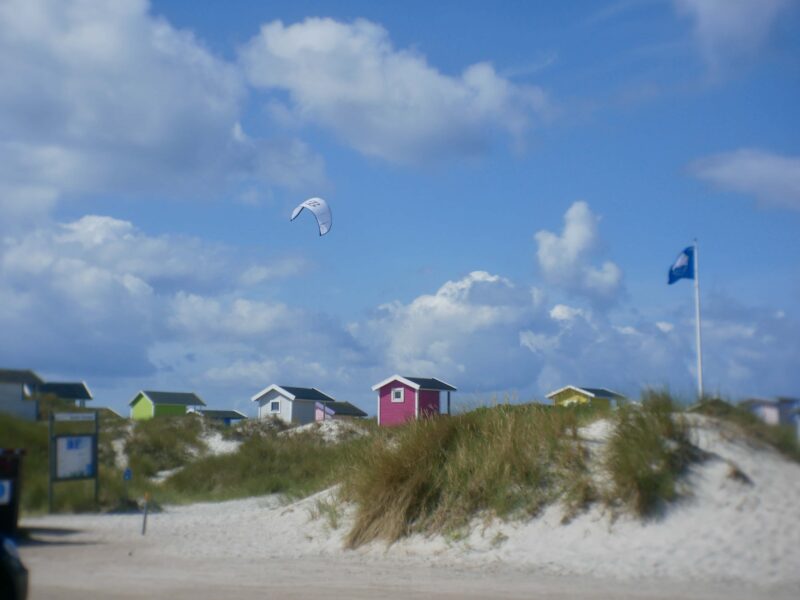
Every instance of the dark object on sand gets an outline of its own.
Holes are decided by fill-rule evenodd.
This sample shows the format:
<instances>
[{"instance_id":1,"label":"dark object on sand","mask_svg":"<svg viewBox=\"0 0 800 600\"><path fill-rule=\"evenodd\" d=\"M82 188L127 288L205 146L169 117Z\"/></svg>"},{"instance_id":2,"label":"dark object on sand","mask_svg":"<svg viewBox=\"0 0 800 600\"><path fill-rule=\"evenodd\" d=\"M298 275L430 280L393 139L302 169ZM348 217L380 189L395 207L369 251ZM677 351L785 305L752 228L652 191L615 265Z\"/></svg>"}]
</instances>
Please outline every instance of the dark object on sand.
<instances>
[{"instance_id":1,"label":"dark object on sand","mask_svg":"<svg viewBox=\"0 0 800 600\"><path fill-rule=\"evenodd\" d=\"M10 538L2 537L0 547L0 598L12 600L25 600L27 597L28 583L28 571L22 563L15 544Z\"/></svg>"}]
</instances>

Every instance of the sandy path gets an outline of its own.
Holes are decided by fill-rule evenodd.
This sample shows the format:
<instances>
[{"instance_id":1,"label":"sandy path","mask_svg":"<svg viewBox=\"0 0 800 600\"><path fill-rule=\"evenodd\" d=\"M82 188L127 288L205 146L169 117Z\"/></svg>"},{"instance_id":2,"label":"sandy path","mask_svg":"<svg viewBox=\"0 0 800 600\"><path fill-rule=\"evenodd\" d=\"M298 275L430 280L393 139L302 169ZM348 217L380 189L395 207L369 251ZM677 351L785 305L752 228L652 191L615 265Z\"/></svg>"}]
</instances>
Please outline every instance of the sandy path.
<instances>
[{"instance_id":1,"label":"sandy path","mask_svg":"<svg viewBox=\"0 0 800 600\"><path fill-rule=\"evenodd\" d=\"M271 547L269 555L249 556L230 551L232 539L220 539L217 545L205 538L203 548L194 545L201 540L187 539L180 527L166 527L168 515L155 515L144 538L139 534L140 518L127 516L62 516L25 520L24 525L30 528L31 541L21 546L22 557L31 572L31 600L103 598L126 600L153 598L187 599L245 598L327 599L338 598L371 599L430 598L445 600L461 598L562 598L662 600L681 598L703 600L717 599L794 598L797 590L703 583L683 583L665 580L612 581L582 576L557 576L494 564L483 568L428 565L391 558L342 551L339 556L280 556L279 550ZM185 556L176 556L174 548L184 546Z\"/></svg>"}]
</instances>

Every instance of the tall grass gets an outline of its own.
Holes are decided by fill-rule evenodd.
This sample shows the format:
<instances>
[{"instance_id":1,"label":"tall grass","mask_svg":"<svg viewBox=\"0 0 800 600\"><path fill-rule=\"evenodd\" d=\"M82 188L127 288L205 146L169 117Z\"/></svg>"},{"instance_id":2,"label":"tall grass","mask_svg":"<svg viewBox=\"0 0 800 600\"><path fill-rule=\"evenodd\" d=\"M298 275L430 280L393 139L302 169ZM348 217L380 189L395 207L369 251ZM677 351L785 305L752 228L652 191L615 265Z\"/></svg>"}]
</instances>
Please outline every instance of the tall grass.
<instances>
[{"instance_id":1,"label":"tall grass","mask_svg":"<svg viewBox=\"0 0 800 600\"><path fill-rule=\"evenodd\" d=\"M676 499L679 494L678 484L681 476L691 462L699 459L699 452L690 442L688 424L677 412L675 404L668 392L646 391L642 396L642 405L630 405L622 407L616 412L614 419L614 429L606 448L605 466L610 476L611 486L606 500L613 504L621 504L642 517L654 515L665 503Z\"/></svg>"},{"instance_id":2,"label":"tall grass","mask_svg":"<svg viewBox=\"0 0 800 600\"><path fill-rule=\"evenodd\" d=\"M331 486L340 478L343 466L352 454L356 454L365 443L358 439L336 444L327 444L311 432L291 436L255 435L245 440L236 453L214 456L207 456L193 461L168 479L158 491L159 498L174 502L186 502L200 499L209 500L224 500L265 494L280 493L292 497L303 497Z\"/></svg>"},{"instance_id":3,"label":"tall grass","mask_svg":"<svg viewBox=\"0 0 800 600\"><path fill-rule=\"evenodd\" d=\"M466 525L475 514L484 511L501 517L536 514L542 507L567 491L571 480L585 472L585 455L580 444L573 436L577 416L574 411L528 405L485 408L453 417L421 420L375 436L363 454L355 458L345 477L341 492L343 498L357 504L355 522L345 541L350 548L378 539L392 542L412 532L454 531Z\"/></svg>"},{"instance_id":4,"label":"tall grass","mask_svg":"<svg viewBox=\"0 0 800 600\"><path fill-rule=\"evenodd\" d=\"M136 422L131 435L126 441L125 451L129 458L130 467L138 476L151 477L160 471L172 469L182 466L195 457L205 452L208 448L202 438L203 424L201 417L185 416L161 417Z\"/></svg>"}]
</instances>

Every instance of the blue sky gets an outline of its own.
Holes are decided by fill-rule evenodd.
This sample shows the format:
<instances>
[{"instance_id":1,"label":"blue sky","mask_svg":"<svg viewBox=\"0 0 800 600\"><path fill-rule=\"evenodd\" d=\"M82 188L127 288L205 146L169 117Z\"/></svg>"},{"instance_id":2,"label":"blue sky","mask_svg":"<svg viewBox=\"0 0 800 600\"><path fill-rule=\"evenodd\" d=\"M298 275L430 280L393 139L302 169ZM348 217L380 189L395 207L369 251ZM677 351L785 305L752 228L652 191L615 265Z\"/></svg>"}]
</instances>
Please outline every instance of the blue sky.
<instances>
[{"instance_id":1,"label":"blue sky","mask_svg":"<svg viewBox=\"0 0 800 600\"><path fill-rule=\"evenodd\" d=\"M800 3L792 0L703 0L531 3L440 2L426 3L96 1L11 1L0 6L0 293L0 366L34 369L47 379L87 380L99 403L122 409L140 388L196 391L212 406L252 411L248 397L271 383L314 386L375 412L371 385L393 373L440 377L456 385L465 404L512 396L527 401L567 384L610 387L634 396L643 386L666 386L689 399L695 387L692 283L666 284L666 270L682 248L699 238L706 388L730 398L798 394L800 353ZM310 196L326 197L334 213L333 230L321 239L309 214L289 223L291 208Z\"/></svg>"}]
</instances>

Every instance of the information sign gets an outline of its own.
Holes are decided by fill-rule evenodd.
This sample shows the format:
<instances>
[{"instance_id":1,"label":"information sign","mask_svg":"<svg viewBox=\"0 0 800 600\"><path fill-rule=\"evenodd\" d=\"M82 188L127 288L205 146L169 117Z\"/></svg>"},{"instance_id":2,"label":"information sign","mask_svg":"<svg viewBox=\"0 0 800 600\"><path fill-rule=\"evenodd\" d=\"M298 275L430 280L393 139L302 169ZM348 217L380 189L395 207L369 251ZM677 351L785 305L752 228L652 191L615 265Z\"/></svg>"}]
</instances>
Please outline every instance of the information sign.
<instances>
[{"instance_id":1,"label":"information sign","mask_svg":"<svg viewBox=\"0 0 800 600\"><path fill-rule=\"evenodd\" d=\"M56 467L55 480L95 478L94 435L58 435L56 439Z\"/></svg>"}]
</instances>

